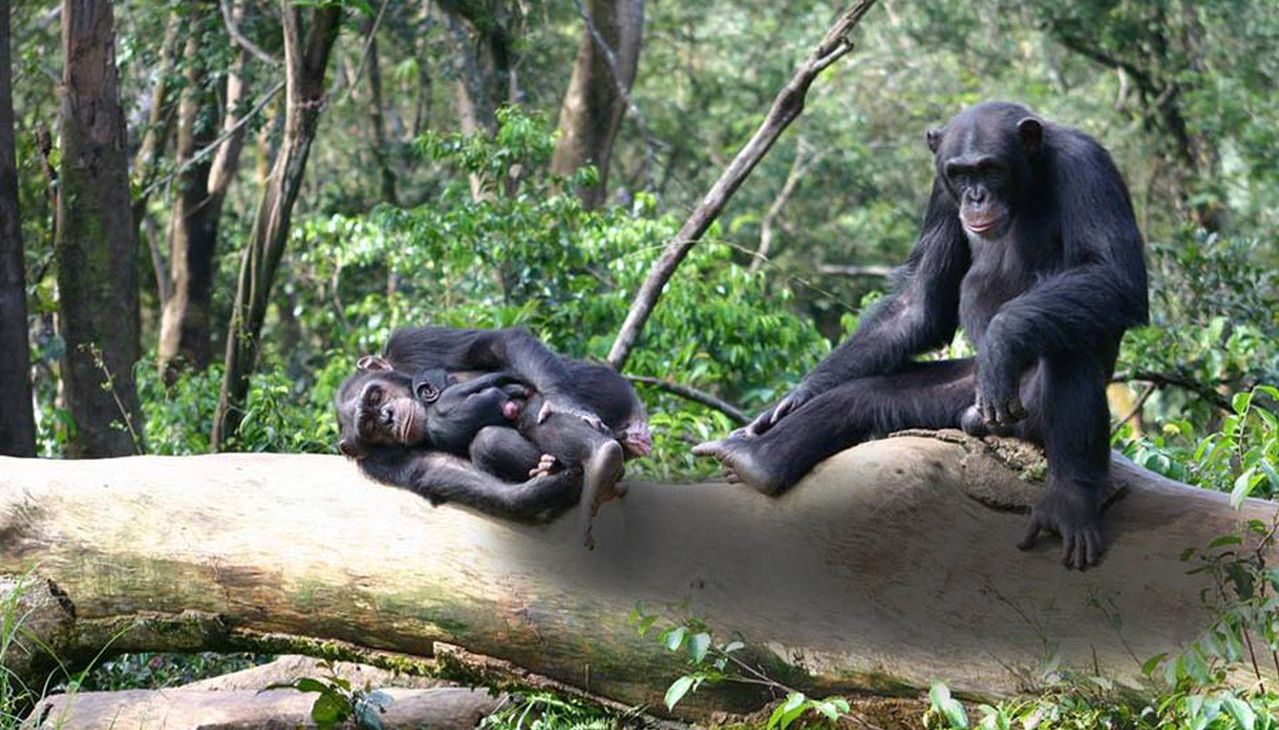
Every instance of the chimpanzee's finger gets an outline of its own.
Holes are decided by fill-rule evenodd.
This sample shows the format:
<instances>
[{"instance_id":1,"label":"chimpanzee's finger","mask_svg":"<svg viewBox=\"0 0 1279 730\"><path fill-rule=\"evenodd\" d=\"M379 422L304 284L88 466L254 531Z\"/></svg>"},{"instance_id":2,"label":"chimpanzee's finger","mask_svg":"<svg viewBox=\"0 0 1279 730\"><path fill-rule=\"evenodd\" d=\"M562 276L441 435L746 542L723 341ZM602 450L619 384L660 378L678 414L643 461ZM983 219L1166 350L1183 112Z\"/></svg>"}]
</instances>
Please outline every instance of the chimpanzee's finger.
<instances>
[{"instance_id":1,"label":"chimpanzee's finger","mask_svg":"<svg viewBox=\"0 0 1279 730\"><path fill-rule=\"evenodd\" d=\"M1088 565L1093 566L1098 565L1100 561L1102 544L1100 532L1096 529L1092 528L1085 531L1086 559Z\"/></svg>"},{"instance_id":2,"label":"chimpanzee's finger","mask_svg":"<svg viewBox=\"0 0 1279 730\"><path fill-rule=\"evenodd\" d=\"M1015 395L1009 399L1007 409L1008 413L1014 421L1020 420L1026 417L1027 413L1019 397Z\"/></svg>"},{"instance_id":3,"label":"chimpanzee's finger","mask_svg":"<svg viewBox=\"0 0 1279 730\"><path fill-rule=\"evenodd\" d=\"M1027 550L1034 546L1037 541L1041 526L1041 521L1037 514L1032 513L1030 520L1029 518L1027 529L1024 534L1022 539L1018 544L1018 548L1022 550Z\"/></svg>"}]
</instances>

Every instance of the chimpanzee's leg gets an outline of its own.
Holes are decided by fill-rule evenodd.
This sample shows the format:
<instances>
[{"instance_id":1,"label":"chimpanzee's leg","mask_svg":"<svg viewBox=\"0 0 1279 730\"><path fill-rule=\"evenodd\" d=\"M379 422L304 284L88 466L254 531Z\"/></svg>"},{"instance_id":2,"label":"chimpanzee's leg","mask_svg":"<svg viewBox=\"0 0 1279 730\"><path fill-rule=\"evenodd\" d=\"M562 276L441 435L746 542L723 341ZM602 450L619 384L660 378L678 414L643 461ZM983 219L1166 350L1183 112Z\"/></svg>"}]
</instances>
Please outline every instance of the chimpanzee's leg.
<instances>
[{"instance_id":1,"label":"chimpanzee's leg","mask_svg":"<svg viewBox=\"0 0 1279 730\"><path fill-rule=\"evenodd\" d=\"M778 494L793 485L822 460L853 445L906 428L958 428L962 414L973 404L975 397L974 363L972 359L911 363L895 374L856 379L816 396L761 435L754 437L736 436L695 446L695 454L713 456L723 462L730 481L741 481L767 494Z\"/></svg>"},{"instance_id":2,"label":"chimpanzee's leg","mask_svg":"<svg viewBox=\"0 0 1279 730\"><path fill-rule=\"evenodd\" d=\"M1041 528L1061 534L1064 548L1063 561L1069 567L1083 568L1097 564L1104 546L1099 527L1101 502L1109 486L1110 424L1105 389L1110 376L1104 353L1041 357L1039 368L1040 390L1038 399L1024 402L1033 404L1030 417L1019 433L1023 438L1043 444L1047 455L1049 491L1034 509L1022 547L1027 548L1034 544Z\"/></svg>"},{"instance_id":3,"label":"chimpanzee's leg","mask_svg":"<svg viewBox=\"0 0 1279 730\"><path fill-rule=\"evenodd\" d=\"M505 426L486 426L478 432L469 446L469 454L472 464L484 471L506 480L519 482L529 478L532 472L538 469L543 452L531 441L513 428Z\"/></svg>"},{"instance_id":4,"label":"chimpanzee's leg","mask_svg":"<svg viewBox=\"0 0 1279 730\"><path fill-rule=\"evenodd\" d=\"M529 401L520 420L520 431L534 442L541 452L554 455L567 465L580 465L583 471L583 485L581 497L581 515L583 538L586 545L593 546L591 534L591 521L602 503L623 493L618 484L624 469L624 453L621 445L612 435L601 432L574 414L553 413L544 421L538 422L541 400L539 396Z\"/></svg>"},{"instance_id":5,"label":"chimpanzee's leg","mask_svg":"<svg viewBox=\"0 0 1279 730\"><path fill-rule=\"evenodd\" d=\"M408 489L426 498L434 505L450 501L502 517L533 521L576 503L580 497L581 469L571 468L552 474L535 477L519 483L506 482L481 471L467 461L447 454L404 449L375 452L360 460L359 465L367 475L379 481Z\"/></svg>"}]
</instances>

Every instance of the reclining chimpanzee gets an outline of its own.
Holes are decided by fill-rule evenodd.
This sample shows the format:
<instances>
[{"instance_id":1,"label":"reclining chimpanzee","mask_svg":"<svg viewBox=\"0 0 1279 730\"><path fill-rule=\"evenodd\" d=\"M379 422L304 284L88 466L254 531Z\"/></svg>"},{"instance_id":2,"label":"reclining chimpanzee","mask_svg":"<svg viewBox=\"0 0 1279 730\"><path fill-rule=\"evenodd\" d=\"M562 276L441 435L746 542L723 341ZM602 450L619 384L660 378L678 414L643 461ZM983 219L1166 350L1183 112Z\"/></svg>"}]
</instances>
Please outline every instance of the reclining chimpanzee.
<instances>
[{"instance_id":1,"label":"reclining chimpanzee","mask_svg":"<svg viewBox=\"0 0 1279 730\"><path fill-rule=\"evenodd\" d=\"M339 389L337 404L341 434L340 449L375 479L410 488L436 503L451 500L502 516L529 519L571 504L579 498L575 475L584 473L583 510L585 520L614 487L626 456L645 455L652 446L643 407L627 381L608 367L560 358L523 330L464 330L428 327L396 331L388 342L384 358L362 357L355 372ZM479 379L451 385L446 379L471 375L484 370ZM555 474L545 454L552 454L568 468ZM429 439L432 430L445 444L434 444ZM473 465L457 458L469 454Z\"/></svg>"},{"instance_id":2,"label":"reclining chimpanzee","mask_svg":"<svg viewBox=\"0 0 1279 730\"><path fill-rule=\"evenodd\" d=\"M897 272L895 291L864 316L852 338L835 350L791 393L738 433L694 448L695 453L718 457L731 477L771 494L792 486L818 462L852 445L899 429L961 427L977 434L995 430L1045 445L1049 464L1049 491L1033 510L1022 547L1032 546L1042 527L1062 535L1066 565L1081 568L1097 563L1104 546L1099 527L1101 498L1108 487L1109 421L1105 392L1124 330L1148 321L1147 280L1142 241L1124 182L1104 147L1078 130L1043 121L1023 106L996 102L972 106L926 137L935 160L935 178L922 232L904 267ZM948 344L960 324L977 351L976 359L916 361L914 355Z\"/></svg>"}]
</instances>

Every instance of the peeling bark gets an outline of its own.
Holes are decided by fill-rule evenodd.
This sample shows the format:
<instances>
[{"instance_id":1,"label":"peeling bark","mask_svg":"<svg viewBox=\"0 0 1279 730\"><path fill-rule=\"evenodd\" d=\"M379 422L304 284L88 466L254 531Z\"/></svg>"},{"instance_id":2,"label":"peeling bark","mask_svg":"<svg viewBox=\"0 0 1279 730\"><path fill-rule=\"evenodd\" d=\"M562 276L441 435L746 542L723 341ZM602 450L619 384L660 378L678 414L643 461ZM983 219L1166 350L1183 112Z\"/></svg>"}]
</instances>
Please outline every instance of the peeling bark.
<instances>
[{"instance_id":1,"label":"peeling bark","mask_svg":"<svg viewBox=\"0 0 1279 730\"><path fill-rule=\"evenodd\" d=\"M650 635L640 638L626 616L637 605L675 617L698 615L724 640L738 631L769 674L818 697L829 693L915 695L939 679L970 698L998 698L1034 689L1046 661L1110 678L1123 688L1144 687L1140 664L1154 654L1184 648L1211 621L1199 598L1210 578L1189 574L1179 555L1187 547L1202 547L1247 519L1276 520L1276 504L1251 499L1234 511L1225 496L1170 482L1115 456L1112 468L1120 496L1107 508L1104 525L1112 542L1100 568L1081 573L1062 569L1056 544L1021 553L1015 546L1044 485L1031 479L1041 456L1024 444L945 433L906 435L860 445L828 460L780 499L720 482L674 485L632 483L626 498L605 505L596 522L596 550L582 549L570 514L547 525L513 525L447 505L436 508L407 491L374 484L338 457L267 455L127 458L105 463L0 459L0 575L36 569L57 588L42 635L61 657L89 659L111 639L111 651L245 650L349 656L366 662L380 650L439 660L440 641L503 660L602 697L659 710L664 690L685 668ZM771 699L757 688L736 686L700 691L676 708L683 717L705 717L710 710L750 710Z\"/></svg>"}]
</instances>

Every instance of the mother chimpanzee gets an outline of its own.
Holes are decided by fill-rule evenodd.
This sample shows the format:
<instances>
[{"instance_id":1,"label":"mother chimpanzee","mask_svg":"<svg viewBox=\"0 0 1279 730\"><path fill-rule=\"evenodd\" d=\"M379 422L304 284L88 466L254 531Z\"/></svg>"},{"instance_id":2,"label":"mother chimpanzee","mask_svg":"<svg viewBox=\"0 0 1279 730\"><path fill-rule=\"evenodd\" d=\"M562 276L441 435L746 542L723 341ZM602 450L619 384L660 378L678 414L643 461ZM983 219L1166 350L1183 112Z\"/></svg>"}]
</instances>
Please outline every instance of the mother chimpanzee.
<instances>
[{"instance_id":1,"label":"mother chimpanzee","mask_svg":"<svg viewBox=\"0 0 1279 730\"><path fill-rule=\"evenodd\" d=\"M773 495L793 485L820 461L849 446L899 429L962 427L971 434L1008 433L1045 446L1049 465L1049 490L1033 510L1022 548L1033 545L1042 527L1063 536L1065 565L1081 568L1097 563L1104 545L1099 530L1100 503L1108 486L1109 416L1105 392L1124 330L1148 321L1147 277L1142 242L1125 184L1105 148L1080 131L1041 120L1022 105L992 101L968 108L926 138L935 160L935 177L922 231L905 265L895 273L893 292L864 316L856 332L807 376L797 388L744 429L724 439L698 445L693 452L717 457L731 478ZM915 355L947 344L961 325L978 355L968 359L915 361Z\"/></svg>"}]
</instances>

